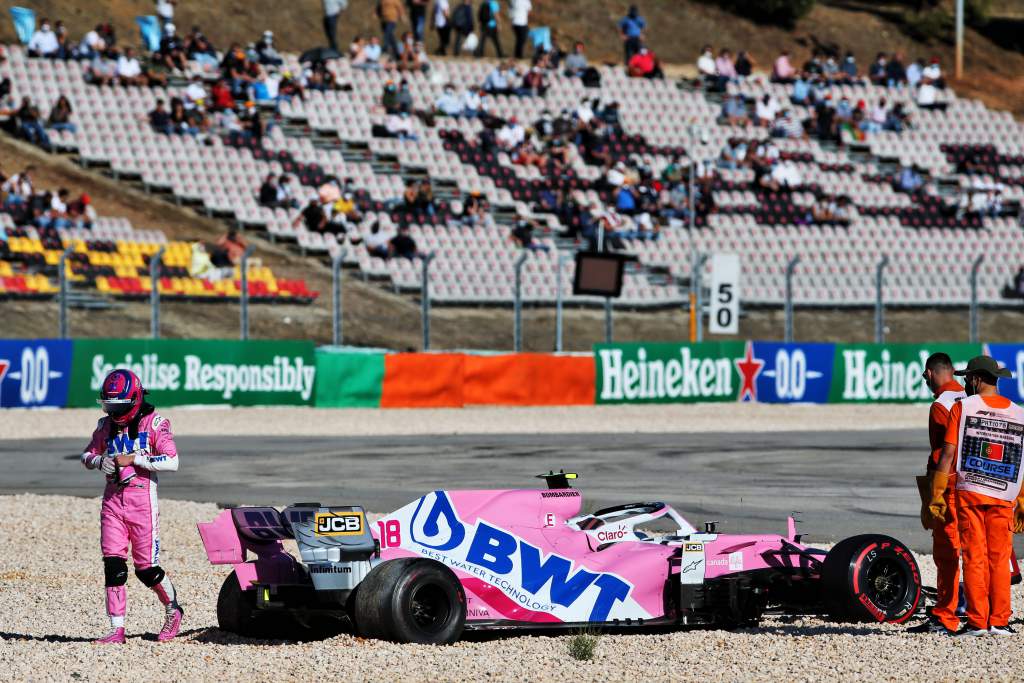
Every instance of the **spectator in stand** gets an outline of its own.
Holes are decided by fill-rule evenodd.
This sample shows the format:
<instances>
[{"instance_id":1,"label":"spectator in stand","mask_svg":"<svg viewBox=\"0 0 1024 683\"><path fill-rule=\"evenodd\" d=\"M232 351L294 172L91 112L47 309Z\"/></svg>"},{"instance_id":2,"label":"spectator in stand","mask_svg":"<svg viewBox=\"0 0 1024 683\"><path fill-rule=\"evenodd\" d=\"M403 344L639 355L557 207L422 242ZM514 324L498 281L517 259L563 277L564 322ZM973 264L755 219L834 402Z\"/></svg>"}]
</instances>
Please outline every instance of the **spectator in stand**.
<instances>
[{"instance_id":1,"label":"spectator in stand","mask_svg":"<svg viewBox=\"0 0 1024 683\"><path fill-rule=\"evenodd\" d=\"M843 61L840 67L843 82L852 83L858 80L858 69L855 56L852 52L847 52Z\"/></svg>"},{"instance_id":2,"label":"spectator in stand","mask_svg":"<svg viewBox=\"0 0 1024 683\"><path fill-rule=\"evenodd\" d=\"M628 70L629 76L635 78L662 79L664 76L660 62L654 53L647 46L642 45L639 50L630 60Z\"/></svg>"},{"instance_id":3,"label":"spectator in stand","mask_svg":"<svg viewBox=\"0 0 1024 683\"><path fill-rule=\"evenodd\" d=\"M779 55L774 61L771 78L772 82L785 84L792 83L796 74L796 70L791 63L788 50L782 50Z\"/></svg>"},{"instance_id":4,"label":"spectator in stand","mask_svg":"<svg viewBox=\"0 0 1024 683\"><path fill-rule=\"evenodd\" d=\"M888 62L885 70L887 86L891 88L901 86L907 81L906 72L903 62L903 54L897 51Z\"/></svg>"},{"instance_id":5,"label":"spectator in stand","mask_svg":"<svg viewBox=\"0 0 1024 683\"><path fill-rule=\"evenodd\" d=\"M433 20L434 28L438 36L439 46L436 54L443 56L447 55L448 47L451 41L451 33L452 27L450 3L449 0L435 0ZM456 55L458 52L458 44L455 50Z\"/></svg>"},{"instance_id":6,"label":"spectator in stand","mask_svg":"<svg viewBox=\"0 0 1024 683\"><path fill-rule=\"evenodd\" d=\"M741 50L738 54L734 66L736 74L739 79L745 79L751 76L756 65L754 58L746 51Z\"/></svg>"},{"instance_id":7,"label":"spectator in stand","mask_svg":"<svg viewBox=\"0 0 1024 683\"><path fill-rule=\"evenodd\" d=\"M919 58L913 61L906 69L906 77L907 83L910 88L916 88L922 79L924 66L921 59Z\"/></svg>"},{"instance_id":8,"label":"spectator in stand","mask_svg":"<svg viewBox=\"0 0 1024 683\"><path fill-rule=\"evenodd\" d=\"M929 79L936 88L941 89L946 89L944 78L943 80L939 57L933 56L929 61L928 65L922 70L922 79Z\"/></svg>"},{"instance_id":9,"label":"spectator in stand","mask_svg":"<svg viewBox=\"0 0 1024 683\"><path fill-rule=\"evenodd\" d=\"M886 87L888 78L887 73L887 55L881 52L876 55L876 58L869 68L868 73L868 78L873 84Z\"/></svg>"},{"instance_id":10,"label":"spectator in stand","mask_svg":"<svg viewBox=\"0 0 1024 683\"><path fill-rule=\"evenodd\" d=\"M221 269L215 266L210 255L205 246L201 241L196 241L192 246L192 251L189 269L189 273L191 277L212 281L218 281L222 278L224 274Z\"/></svg>"},{"instance_id":11,"label":"spectator in stand","mask_svg":"<svg viewBox=\"0 0 1024 683\"><path fill-rule=\"evenodd\" d=\"M394 60L398 61L398 43L394 34L399 22L406 17L406 7L401 0L377 0L377 15L381 21L381 32L384 36L384 47Z\"/></svg>"},{"instance_id":12,"label":"spectator in stand","mask_svg":"<svg viewBox=\"0 0 1024 683\"><path fill-rule=\"evenodd\" d=\"M389 248L390 238L386 233L382 232L378 222L374 221L370 227L369 233L364 236L363 243L371 257L386 259L390 257L390 250Z\"/></svg>"},{"instance_id":13,"label":"spectator in stand","mask_svg":"<svg viewBox=\"0 0 1024 683\"><path fill-rule=\"evenodd\" d=\"M761 127L768 127L773 124L779 111L779 104L770 93L765 93L760 99L756 100L755 107L755 124Z\"/></svg>"},{"instance_id":14,"label":"spectator in stand","mask_svg":"<svg viewBox=\"0 0 1024 683\"><path fill-rule=\"evenodd\" d=\"M184 41L176 34L176 26L172 23L166 23L163 28L163 34L158 52L153 56L154 60L164 65L168 69L183 72L187 69Z\"/></svg>"},{"instance_id":15,"label":"spectator in stand","mask_svg":"<svg viewBox=\"0 0 1024 683\"><path fill-rule=\"evenodd\" d=\"M525 128L518 122L517 118L513 116L508 121L496 134L496 140L499 146L505 150L512 150L525 141L526 133Z\"/></svg>"},{"instance_id":16,"label":"spectator in stand","mask_svg":"<svg viewBox=\"0 0 1024 683\"><path fill-rule=\"evenodd\" d=\"M93 223L96 219L96 214L95 210L91 205L91 198L83 192L78 198L68 203L67 215L72 227L90 229Z\"/></svg>"},{"instance_id":17,"label":"spectator in stand","mask_svg":"<svg viewBox=\"0 0 1024 683\"><path fill-rule=\"evenodd\" d=\"M797 77L793 83L793 89L790 98L791 103L798 105L813 105L813 101L811 98L811 86L808 74L802 71Z\"/></svg>"},{"instance_id":18,"label":"spectator in stand","mask_svg":"<svg viewBox=\"0 0 1024 683\"><path fill-rule=\"evenodd\" d=\"M266 177L259 190L258 199L260 206L271 208L279 208L279 188L276 174L270 172Z\"/></svg>"},{"instance_id":19,"label":"spectator in stand","mask_svg":"<svg viewBox=\"0 0 1024 683\"><path fill-rule=\"evenodd\" d=\"M42 18L40 27L32 36L27 46L28 57L40 57L54 59L59 56L60 44L57 36L47 18Z\"/></svg>"},{"instance_id":20,"label":"spectator in stand","mask_svg":"<svg viewBox=\"0 0 1024 683\"><path fill-rule=\"evenodd\" d=\"M463 95L463 117L473 118L484 115L486 112L484 99L486 94L483 89L478 89L468 88Z\"/></svg>"},{"instance_id":21,"label":"spectator in stand","mask_svg":"<svg viewBox=\"0 0 1024 683\"><path fill-rule=\"evenodd\" d=\"M292 223L293 227L298 227L300 222L308 232L312 232L323 233L326 229L328 223L326 214L318 198L315 197L310 199L305 208L294 218Z\"/></svg>"},{"instance_id":22,"label":"spectator in stand","mask_svg":"<svg viewBox=\"0 0 1024 683\"><path fill-rule=\"evenodd\" d=\"M244 98L247 89L252 79L249 61L245 52L238 43L233 43L225 54L221 61L222 74L230 88L233 96L237 98Z\"/></svg>"},{"instance_id":23,"label":"spectator in stand","mask_svg":"<svg viewBox=\"0 0 1024 683\"><path fill-rule=\"evenodd\" d=\"M504 56L500 41L499 31L500 27L500 4L498 0L482 0L478 10L477 18L481 33L475 53L476 57L483 57L487 41L491 40L494 45L497 57L502 60Z\"/></svg>"},{"instance_id":24,"label":"spectator in stand","mask_svg":"<svg viewBox=\"0 0 1024 683\"><path fill-rule=\"evenodd\" d=\"M721 48L719 56L715 61L716 74L713 90L717 92L724 92L727 84L732 81L736 80L737 74L734 64L731 51L727 48Z\"/></svg>"},{"instance_id":25,"label":"spectator in stand","mask_svg":"<svg viewBox=\"0 0 1024 683\"><path fill-rule=\"evenodd\" d=\"M511 62L502 62L497 65L493 69L484 80L483 87L484 91L491 95L509 95L514 93L511 81L517 75Z\"/></svg>"},{"instance_id":26,"label":"spectator in stand","mask_svg":"<svg viewBox=\"0 0 1024 683\"><path fill-rule=\"evenodd\" d=\"M802 70L804 74L811 77L818 76L822 76L824 72L823 52L819 49L815 49L812 53L810 58L804 64Z\"/></svg>"},{"instance_id":27,"label":"spectator in stand","mask_svg":"<svg viewBox=\"0 0 1024 683\"><path fill-rule=\"evenodd\" d=\"M883 130L888 117L887 101L884 96L869 110L861 129L872 134Z\"/></svg>"},{"instance_id":28,"label":"spectator in stand","mask_svg":"<svg viewBox=\"0 0 1024 683\"><path fill-rule=\"evenodd\" d=\"M97 24L94 29L87 32L83 39L79 44L78 53L79 58L91 60L97 56L105 53L107 46L100 34L101 25Z\"/></svg>"},{"instance_id":29,"label":"spectator in stand","mask_svg":"<svg viewBox=\"0 0 1024 683\"><path fill-rule=\"evenodd\" d=\"M460 52L470 49L465 47L468 36L472 34L475 26L474 21L474 15L471 0L461 0L452 17L452 27L455 31L455 43L453 47L453 55L458 56Z\"/></svg>"},{"instance_id":30,"label":"spectator in stand","mask_svg":"<svg viewBox=\"0 0 1024 683\"><path fill-rule=\"evenodd\" d=\"M734 126L748 126L751 122L741 96L737 94L724 96L720 117L719 115L718 121L723 124Z\"/></svg>"},{"instance_id":31,"label":"spectator in stand","mask_svg":"<svg viewBox=\"0 0 1024 683\"><path fill-rule=\"evenodd\" d=\"M117 63L116 74L121 85L126 86L141 86L147 84L147 78L143 73L141 65L139 61L135 56L133 47L126 47L123 55L118 58Z\"/></svg>"},{"instance_id":32,"label":"spectator in stand","mask_svg":"<svg viewBox=\"0 0 1024 683\"><path fill-rule=\"evenodd\" d=\"M412 33L406 32L403 36L403 40L400 47L401 55L399 62L399 69L409 71L418 71L427 72L430 68L429 58L422 43L414 41Z\"/></svg>"},{"instance_id":33,"label":"spectator in stand","mask_svg":"<svg viewBox=\"0 0 1024 683\"><path fill-rule=\"evenodd\" d=\"M62 20L56 20L54 27L54 32L56 36L58 44L58 49L55 57L59 59L66 60L71 59L74 55L75 50L70 42L66 26Z\"/></svg>"},{"instance_id":34,"label":"spectator in stand","mask_svg":"<svg viewBox=\"0 0 1024 683\"><path fill-rule=\"evenodd\" d=\"M896 189L909 194L913 194L923 187L924 181L920 174L910 165L904 165L901 170L896 183Z\"/></svg>"},{"instance_id":35,"label":"spectator in stand","mask_svg":"<svg viewBox=\"0 0 1024 683\"><path fill-rule=\"evenodd\" d=\"M410 24L414 38L414 42L423 41L425 34L426 20L426 16L429 0L405 0L407 10Z\"/></svg>"},{"instance_id":36,"label":"spectator in stand","mask_svg":"<svg viewBox=\"0 0 1024 683\"><path fill-rule=\"evenodd\" d=\"M547 91L548 85L543 73L538 67L534 66L525 74L522 80L521 86L516 90L516 94L523 96L533 96L544 97Z\"/></svg>"},{"instance_id":37,"label":"spectator in stand","mask_svg":"<svg viewBox=\"0 0 1024 683\"><path fill-rule=\"evenodd\" d=\"M171 134L172 130L170 114L166 109L164 100L158 98L154 109L149 112L148 117L150 127L156 132L168 135Z\"/></svg>"},{"instance_id":38,"label":"spectator in stand","mask_svg":"<svg viewBox=\"0 0 1024 683\"><path fill-rule=\"evenodd\" d=\"M515 37L515 42L514 53L515 59L519 60L524 58L524 48L526 47L529 31L529 16L532 9L532 0L509 0L509 12L512 26Z\"/></svg>"},{"instance_id":39,"label":"spectator in stand","mask_svg":"<svg viewBox=\"0 0 1024 683\"><path fill-rule=\"evenodd\" d=\"M107 51L107 56L113 57L114 55L110 52L116 47L116 33L112 22L108 20L100 25L97 31L105 43Z\"/></svg>"},{"instance_id":40,"label":"spectator in stand","mask_svg":"<svg viewBox=\"0 0 1024 683\"><path fill-rule=\"evenodd\" d=\"M700 77L706 85L714 82L718 74L716 67L716 61L713 52L712 46L707 44L702 47L701 52L696 62L696 67Z\"/></svg>"},{"instance_id":41,"label":"spectator in stand","mask_svg":"<svg viewBox=\"0 0 1024 683\"><path fill-rule=\"evenodd\" d=\"M75 125L70 119L73 112L71 105L67 97L62 94L58 98L56 102L50 111L47 123L47 128L54 130L74 133L78 130Z\"/></svg>"},{"instance_id":42,"label":"spectator in stand","mask_svg":"<svg viewBox=\"0 0 1024 683\"><path fill-rule=\"evenodd\" d=\"M228 262L232 265L239 265L241 261L248 244L246 240L240 235L237 229L231 228L217 240L217 247L224 252Z\"/></svg>"},{"instance_id":43,"label":"spectator in stand","mask_svg":"<svg viewBox=\"0 0 1024 683\"><path fill-rule=\"evenodd\" d=\"M884 125L884 129L899 133L905 128L910 127L911 121L911 117L905 110L904 103L897 103L892 109L887 112L886 120Z\"/></svg>"},{"instance_id":44,"label":"spectator in stand","mask_svg":"<svg viewBox=\"0 0 1024 683\"><path fill-rule=\"evenodd\" d=\"M837 62L834 54L828 54L822 66L822 77L825 83L832 84L844 81L844 75L840 70L840 66Z\"/></svg>"},{"instance_id":45,"label":"spectator in stand","mask_svg":"<svg viewBox=\"0 0 1024 683\"><path fill-rule=\"evenodd\" d=\"M323 0L322 4L323 12L323 30L329 46L333 50L338 51L337 35L337 25L340 14L347 8L348 0Z\"/></svg>"},{"instance_id":46,"label":"spectator in stand","mask_svg":"<svg viewBox=\"0 0 1024 683\"><path fill-rule=\"evenodd\" d=\"M402 140L417 141L419 136L414 132L412 120L408 111L403 111L390 114L386 117L385 124L385 128L389 136Z\"/></svg>"},{"instance_id":47,"label":"spectator in stand","mask_svg":"<svg viewBox=\"0 0 1024 683\"><path fill-rule=\"evenodd\" d=\"M389 242L389 257L405 258L409 260L413 260L419 256L419 254L415 240L410 235L410 229L406 224L399 227L398 234L391 238Z\"/></svg>"},{"instance_id":48,"label":"spectator in stand","mask_svg":"<svg viewBox=\"0 0 1024 683\"><path fill-rule=\"evenodd\" d=\"M342 192L341 197L334 202L332 206L332 216L343 221L348 225L353 225L358 223L362 218L355 201L355 196L351 191L346 189Z\"/></svg>"},{"instance_id":49,"label":"spectator in stand","mask_svg":"<svg viewBox=\"0 0 1024 683\"><path fill-rule=\"evenodd\" d=\"M454 117L462 116L464 111L463 100L456 92L453 84L447 82L442 93L435 102L435 114L440 115Z\"/></svg>"},{"instance_id":50,"label":"spectator in stand","mask_svg":"<svg viewBox=\"0 0 1024 683\"><path fill-rule=\"evenodd\" d=\"M236 104L230 88L224 79L219 79L211 86L210 93L211 105L209 108L213 111L218 111L233 110Z\"/></svg>"},{"instance_id":51,"label":"spectator in stand","mask_svg":"<svg viewBox=\"0 0 1024 683\"><path fill-rule=\"evenodd\" d=\"M727 169L734 170L742 166L748 165L747 154L747 143L738 138L730 138L723 148L718 161L718 167Z\"/></svg>"},{"instance_id":52,"label":"spectator in stand","mask_svg":"<svg viewBox=\"0 0 1024 683\"><path fill-rule=\"evenodd\" d=\"M28 96L24 97L16 115L20 135L29 142L42 148L47 151L51 151L51 142L43 126L42 119L38 109Z\"/></svg>"},{"instance_id":53,"label":"spectator in stand","mask_svg":"<svg viewBox=\"0 0 1024 683\"><path fill-rule=\"evenodd\" d=\"M486 218L488 210L488 205L486 200L479 191L472 191L466 199L464 203L461 218L463 224L469 226L475 226L484 222Z\"/></svg>"},{"instance_id":54,"label":"spectator in stand","mask_svg":"<svg viewBox=\"0 0 1024 683\"><path fill-rule=\"evenodd\" d=\"M526 218L525 216L518 216L514 226L511 232L511 238L514 244L521 249L527 249L531 251L539 251L548 252L550 248L549 245L536 241L534 237L534 232L536 228L535 222Z\"/></svg>"},{"instance_id":55,"label":"spectator in stand","mask_svg":"<svg viewBox=\"0 0 1024 683\"><path fill-rule=\"evenodd\" d=\"M568 77L581 77L588 68L588 61L585 52L585 47L583 42L577 41L574 46L573 52L567 56L564 62L565 71L564 75Z\"/></svg>"},{"instance_id":56,"label":"spectator in stand","mask_svg":"<svg viewBox=\"0 0 1024 683\"><path fill-rule=\"evenodd\" d=\"M793 139L803 139L807 137L804 129L801 123L790 109L785 109L778 114L776 120L774 121L771 133L773 137Z\"/></svg>"},{"instance_id":57,"label":"spectator in stand","mask_svg":"<svg viewBox=\"0 0 1024 683\"><path fill-rule=\"evenodd\" d=\"M205 68L210 69L215 69L218 65L216 50L207 38L198 28L194 26L190 35L186 38L185 45L186 56L189 60L196 61Z\"/></svg>"},{"instance_id":58,"label":"spectator in stand","mask_svg":"<svg viewBox=\"0 0 1024 683\"><path fill-rule=\"evenodd\" d=\"M938 90L929 78L924 78L918 89L917 98L917 106L922 109L942 111L946 110L948 103L938 101Z\"/></svg>"},{"instance_id":59,"label":"spectator in stand","mask_svg":"<svg viewBox=\"0 0 1024 683\"><path fill-rule=\"evenodd\" d=\"M165 26L173 22L175 7L177 0L155 0L155 10L161 24Z\"/></svg>"},{"instance_id":60,"label":"spectator in stand","mask_svg":"<svg viewBox=\"0 0 1024 683\"><path fill-rule=\"evenodd\" d=\"M618 25L624 48L624 64L629 64L631 60L640 50L646 28L646 22L636 5L630 5L626 15L620 20Z\"/></svg>"},{"instance_id":61,"label":"spectator in stand","mask_svg":"<svg viewBox=\"0 0 1024 683\"><path fill-rule=\"evenodd\" d=\"M367 70L380 70L384 58L382 46L378 37L372 36L364 45L360 46L358 44L361 39L357 36L356 40L350 48L350 55L352 58L352 66ZM358 48L359 52L354 55L352 53L353 48Z\"/></svg>"},{"instance_id":62,"label":"spectator in stand","mask_svg":"<svg viewBox=\"0 0 1024 683\"><path fill-rule=\"evenodd\" d=\"M188 134L194 137L198 134L198 129L193 125L186 112L183 101L180 98L176 97L171 99L170 112L170 122L171 132L175 134L182 135Z\"/></svg>"},{"instance_id":63,"label":"spectator in stand","mask_svg":"<svg viewBox=\"0 0 1024 683\"><path fill-rule=\"evenodd\" d=\"M274 41L274 35L272 30L265 30L260 41L256 44L256 52L258 56L258 62L263 65L278 66L283 65L283 59L277 50Z\"/></svg>"},{"instance_id":64,"label":"spectator in stand","mask_svg":"<svg viewBox=\"0 0 1024 683\"><path fill-rule=\"evenodd\" d=\"M208 97L202 77L197 74L193 76L184 92L184 102L186 110L190 111L194 109L203 107Z\"/></svg>"}]
</instances>

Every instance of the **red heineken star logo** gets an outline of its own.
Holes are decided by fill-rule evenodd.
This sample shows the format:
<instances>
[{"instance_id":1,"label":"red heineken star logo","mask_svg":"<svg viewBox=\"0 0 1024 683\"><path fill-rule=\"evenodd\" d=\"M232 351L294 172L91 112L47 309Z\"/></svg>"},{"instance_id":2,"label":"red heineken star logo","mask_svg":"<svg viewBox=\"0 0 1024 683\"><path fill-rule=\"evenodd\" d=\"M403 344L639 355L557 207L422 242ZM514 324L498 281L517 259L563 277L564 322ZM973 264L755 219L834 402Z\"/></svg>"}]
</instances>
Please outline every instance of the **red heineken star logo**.
<instances>
[{"instance_id":1,"label":"red heineken star logo","mask_svg":"<svg viewBox=\"0 0 1024 683\"><path fill-rule=\"evenodd\" d=\"M10 366L10 362L6 359L0 359L0 382L2 382Z\"/></svg>"},{"instance_id":2,"label":"red heineken star logo","mask_svg":"<svg viewBox=\"0 0 1024 683\"><path fill-rule=\"evenodd\" d=\"M752 342L748 341L745 348L745 358L733 360L742 378L741 388L739 392L738 401L757 400L756 378L760 373L765 364L765 362L754 357L753 352Z\"/></svg>"}]
</instances>

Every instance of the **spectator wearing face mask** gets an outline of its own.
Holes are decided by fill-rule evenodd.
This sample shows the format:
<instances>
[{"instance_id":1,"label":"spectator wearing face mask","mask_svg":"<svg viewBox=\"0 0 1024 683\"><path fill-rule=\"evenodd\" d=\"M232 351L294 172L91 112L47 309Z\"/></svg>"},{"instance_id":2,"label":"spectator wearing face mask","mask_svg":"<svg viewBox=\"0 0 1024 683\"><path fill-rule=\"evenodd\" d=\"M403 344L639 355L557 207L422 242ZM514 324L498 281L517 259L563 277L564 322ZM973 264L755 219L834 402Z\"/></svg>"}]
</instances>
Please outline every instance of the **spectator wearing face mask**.
<instances>
[{"instance_id":1,"label":"spectator wearing face mask","mask_svg":"<svg viewBox=\"0 0 1024 683\"><path fill-rule=\"evenodd\" d=\"M276 49L274 42L274 35L272 30L265 30L260 41L256 44L256 51L259 63L264 65L281 66L283 63L283 59Z\"/></svg>"},{"instance_id":2,"label":"spectator wearing face mask","mask_svg":"<svg viewBox=\"0 0 1024 683\"><path fill-rule=\"evenodd\" d=\"M48 19L42 18L40 28L32 35L27 47L29 57L57 58L59 55L60 45L57 34L54 32Z\"/></svg>"},{"instance_id":3,"label":"spectator wearing face mask","mask_svg":"<svg viewBox=\"0 0 1024 683\"><path fill-rule=\"evenodd\" d=\"M455 117L461 116L463 112L463 98L456 94L454 86L450 83L445 85L444 90L435 102L435 110L437 114L446 116Z\"/></svg>"}]
</instances>

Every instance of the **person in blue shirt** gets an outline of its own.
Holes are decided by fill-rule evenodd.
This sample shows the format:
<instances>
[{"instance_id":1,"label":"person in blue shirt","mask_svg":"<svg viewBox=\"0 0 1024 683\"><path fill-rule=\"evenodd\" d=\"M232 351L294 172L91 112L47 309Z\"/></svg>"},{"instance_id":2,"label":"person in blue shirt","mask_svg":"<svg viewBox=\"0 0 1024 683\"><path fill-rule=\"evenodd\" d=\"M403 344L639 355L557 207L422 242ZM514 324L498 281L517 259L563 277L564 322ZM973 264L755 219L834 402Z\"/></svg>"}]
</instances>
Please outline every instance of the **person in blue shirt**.
<instances>
[{"instance_id":1,"label":"person in blue shirt","mask_svg":"<svg viewBox=\"0 0 1024 683\"><path fill-rule=\"evenodd\" d=\"M793 85L793 91L791 97L791 103L799 105L803 105L808 103L808 99L810 92L810 84L806 73L800 73L795 81Z\"/></svg>"},{"instance_id":2,"label":"person in blue shirt","mask_svg":"<svg viewBox=\"0 0 1024 683\"><path fill-rule=\"evenodd\" d=\"M620 20L619 24L620 34L624 42L624 61L627 65L631 58L640 50L643 33L646 28L646 21L639 13L637 5L631 5L626 15Z\"/></svg>"},{"instance_id":3,"label":"person in blue shirt","mask_svg":"<svg viewBox=\"0 0 1024 683\"><path fill-rule=\"evenodd\" d=\"M486 41L491 40L494 44L496 53L499 58L504 58L499 35L499 28L500 4L498 0L482 0L477 17L480 28L480 38L474 56L483 57Z\"/></svg>"}]
</instances>

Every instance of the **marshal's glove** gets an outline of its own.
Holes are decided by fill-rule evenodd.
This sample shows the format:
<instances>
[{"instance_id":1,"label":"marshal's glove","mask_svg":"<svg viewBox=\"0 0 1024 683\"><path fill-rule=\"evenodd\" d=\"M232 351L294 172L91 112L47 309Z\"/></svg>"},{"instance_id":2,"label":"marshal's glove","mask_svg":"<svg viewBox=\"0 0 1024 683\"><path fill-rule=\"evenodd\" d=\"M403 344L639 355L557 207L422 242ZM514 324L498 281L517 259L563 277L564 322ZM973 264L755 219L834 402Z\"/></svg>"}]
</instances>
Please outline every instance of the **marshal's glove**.
<instances>
[{"instance_id":1,"label":"marshal's glove","mask_svg":"<svg viewBox=\"0 0 1024 683\"><path fill-rule=\"evenodd\" d=\"M116 464L114 458L109 456L103 456L100 462L99 468L104 474L112 476L116 470Z\"/></svg>"},{"instance_id":2,"label":"marshal's glove","mask_svg":"<svg viewBox=\"0 0 1024 683\"><path fill-rule=\"evenodd\" d=\"M932 520L933 525L945 525L947 518L948 507L944 496L950 477L948 473L944 472L934 471L932 475L931 498L928 507Z\"/></svg>"},{"instance_id":3,"label":"marshal's glove","mask_svg":"<svg viewBox=\"0 0 1024 683\"><path fill-rule=\"evenodd\" d=\"M932 530L932 516L929 507L931 499L931 471L927 475L915 477L921 502L920 515L922 527L926 530Z\"/></svg>"},{"instance_id":4,"label":"marshal's glove","mask_svg":"<svg viewBox=\"0 0 1024 683\"><path fill-rule=\"evenodd\" d=\"M1024 492L1016 500L1016 506L1014 512L1014 518L1013 527L1014 533L1024 533Z\"/></svg>"}]
</instances>

